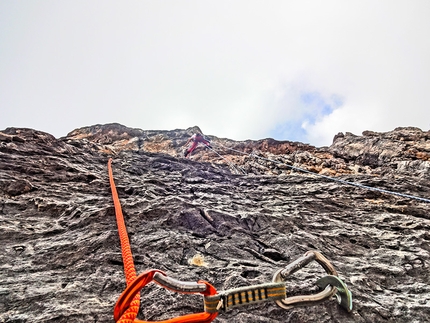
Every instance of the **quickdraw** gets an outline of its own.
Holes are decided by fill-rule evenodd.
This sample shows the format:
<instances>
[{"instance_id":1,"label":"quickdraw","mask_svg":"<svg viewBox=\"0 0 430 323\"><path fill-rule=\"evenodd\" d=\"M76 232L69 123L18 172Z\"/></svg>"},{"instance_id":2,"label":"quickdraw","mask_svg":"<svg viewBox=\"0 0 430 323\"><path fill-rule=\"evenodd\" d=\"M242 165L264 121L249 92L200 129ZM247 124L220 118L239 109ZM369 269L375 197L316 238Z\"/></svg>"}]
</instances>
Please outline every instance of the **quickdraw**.
<instances>
[{"instance_id":1,"label":"quickdraw","mask_svg":"<svg viewBox=\"0 0 430 323\"><path fill-rule=\"evenodd\" d=\"M151 323L136 318L140 307L140 290L152 281L169 290L186 294L201 294L204 298L204 312L185 315L166 320L155 322L162 323L208 323L213 321L221 310L226 311L233 308L249 304L271 301L275 301L277 305L285 309L290 309L297 306L303 306L317 304L336 295L341 306L345 308L348 312L352 310L352 297L351 293L339 277L336 271L329 261L320 253L316 251L310 251L284 268L277 271L274 275L271 283L242 287L219 292L209 283L205 281L191 282L183 282L169 277L162 271L155 269L148 270L137 276L134 264L127 232L118 195L114 181L111 164L113 159L108 160L108 171L120 240L127 286L123 293L119 297L114 309L114 318L117 323ZM315 283L324 290L314 295L306 295L287 297L285 279L314 260L324 268L328 275L321 278Z\"/></svg>"}]
</instances>

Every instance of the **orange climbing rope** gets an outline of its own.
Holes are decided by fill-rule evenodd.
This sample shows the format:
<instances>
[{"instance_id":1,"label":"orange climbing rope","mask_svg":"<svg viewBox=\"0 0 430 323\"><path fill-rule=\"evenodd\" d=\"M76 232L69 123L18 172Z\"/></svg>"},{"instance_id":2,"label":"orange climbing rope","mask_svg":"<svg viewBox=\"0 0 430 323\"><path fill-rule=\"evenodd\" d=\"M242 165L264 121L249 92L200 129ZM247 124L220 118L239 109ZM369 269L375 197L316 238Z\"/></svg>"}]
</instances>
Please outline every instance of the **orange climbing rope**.
<instances>
[{"instance_id":1,"label":"orange climbing rope","mask_svg":"<svg viewBox=\"0 0 430 323\"><path fill-rule=\"evenodd\" d=\"M108 166L109 177L112 194L115 210L118 229L120 240L125 274L127 287L136 279L136 272L135 268L128 236L119 199L113 177L113 174L111 166L112 159L109 159ZM127 323L134 322L140 307L140 293L137 293L131 302L128 308L117 321L119 323Z\"/></svg>"},{"instance_id":2,"label":"orange climbing rope","mask_svg":"<svg viewBox=\"0 0 430 323\"><path fill-rule=\"evenodd\" d=\"M143 321L136 318L140 307L140 290L150 282L154 280L158 284L165 288L183 293L199 293L205 296L212 296L217 293L216 289L210 284L204 281L200 281L197 283L186 283L175 281L170 281L171 284L180 284L181 290L173 288L177 285L171 285L167 286L160 278L156 279L155 275L160 274L168 279L165 273L159 270L148 270L138 276L136 274L129 240L118 195L113 177L112 166L111 168L112 159L108 160L108 171L115 211L122 252L127 288L120 296L114 308L114 318L117 323L150 323L150 321ZM208 323L213 321L219 313L202 312L185 315L170 319L156 322L161 323ZM191 285L194 289L186 292L186 287ZM201 289L203 284L204 290L195 291L196 286Z\"/></svg>"}]
</instances>

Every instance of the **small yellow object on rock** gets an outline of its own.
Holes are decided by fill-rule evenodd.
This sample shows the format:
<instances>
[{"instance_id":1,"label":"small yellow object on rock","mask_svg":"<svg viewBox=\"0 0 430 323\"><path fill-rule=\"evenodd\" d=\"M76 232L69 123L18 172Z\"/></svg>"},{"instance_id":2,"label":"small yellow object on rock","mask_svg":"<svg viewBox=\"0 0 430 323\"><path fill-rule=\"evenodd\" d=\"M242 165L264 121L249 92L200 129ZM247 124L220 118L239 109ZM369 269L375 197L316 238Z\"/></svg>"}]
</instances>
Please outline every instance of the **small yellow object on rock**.
<instances>
[{"instance_id":1,"label":"small yellow object on rock","mask_svg":"<svg viewBox=\"0 0 430 323\"><path fill-rule=\"evenodd\" d=\"M188 262L190 265L201 266L207 267L208 265L209 264L205 262L204 257L204 256L200 254L197 254L192 257L192 258L188 260Z\"/></svg>"}]
</instances>

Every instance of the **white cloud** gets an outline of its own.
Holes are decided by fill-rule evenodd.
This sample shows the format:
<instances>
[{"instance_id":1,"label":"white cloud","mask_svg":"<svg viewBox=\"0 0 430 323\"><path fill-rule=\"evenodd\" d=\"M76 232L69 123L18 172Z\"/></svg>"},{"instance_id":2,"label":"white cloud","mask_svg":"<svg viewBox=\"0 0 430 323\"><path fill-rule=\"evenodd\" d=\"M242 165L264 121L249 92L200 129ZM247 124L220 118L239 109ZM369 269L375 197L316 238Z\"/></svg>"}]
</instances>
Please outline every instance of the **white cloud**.
<instances>
[{"instance_id":1,"label":"white cloud","mask_svg":"<svg viewBox=\"0 0 430 323\"><path fill-rule=\"evenodd\" d=\"M334 111L329 115L323 117L323 119L313 124L305 125L308 141L318 146L326 146L331 144L334 136L335 135L340 132L350 132L359 135L365 130L376 129L379 121L383 118L380 111L374 106L367 106L365 110L360 106L351 106L347 105ZM380 129L383 130L392 130L390 129Z\"/></svg>"},{"instance_id":2,"label":"white cloud","mask_svg":"<svg viewBox=\"0 0 430 323\"><path fill-rule=\"evenodd\" d=\"M338 131L359 133L364 130L386 131L398 126L410 125L428 129L430 113L430 4L427 0L397 1L273 1L264 3L259 1L121 1L84 1L62 2L46 0L35 2L4 1L0 3L0 128L11 126L33 127L60 136L75 128L96 123L115 122L145 129L173 129L199 125L205 133L236 139L259 139L278 132L278 139L291 139L283 127L298 126L298 140L327 146ZM317 93L328 103L333 95L341 97L343 104L328 115L316 104L303 105L299 97L304 93Z\"/></svg>"}]
</instances>

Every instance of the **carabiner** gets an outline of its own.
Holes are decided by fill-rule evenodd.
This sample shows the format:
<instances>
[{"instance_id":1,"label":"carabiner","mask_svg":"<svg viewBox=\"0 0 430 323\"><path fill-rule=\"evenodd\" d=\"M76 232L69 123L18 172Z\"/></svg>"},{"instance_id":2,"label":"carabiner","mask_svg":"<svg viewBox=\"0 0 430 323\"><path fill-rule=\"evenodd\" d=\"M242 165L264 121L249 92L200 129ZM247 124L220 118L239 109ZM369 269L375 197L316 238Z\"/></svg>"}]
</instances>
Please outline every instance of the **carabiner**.
<instances>
[{"instance_id":1,"label":"carabiner","mask_svg":"<svg viewBox=\"0 0 430 323\"><path fill-rule=\"evenodd\" d=\"M148 270L139 275L124 291L119 297L114 309L114 317L115 321L118 321L130 305L130 304L133 299L140 291L145 286L152 281L165 288L176 292L188 294L194 294L198 293L207 296L211 296L217 293L216 289L209 283L205 281L191 282L184 282L168 277L164 272L154 269L152 270ZM213 321L219 313L212 313L202 312L200 313L189 314L162 321L146 321L135 319L134 322L139 323L149 323L153 322L162 323L208 323Z\"/></svg>"},{"instance_id":2,"label":"carabiner","mask_svg":"<svg viewBox=\"0 0 430 323\"><path fill-rule=\"evenodd\" d=\"M275 282L282 282L290 275L299 270L314 260L318 262L325 270L329 275L338 276L338 275L335 269L327 259L320 253L316 251L308 251L304 255L293 262L286 267L275 272L272 281ZM275 301L277 305L284 309L290 309L299 306L309 305L319 303L333 296L337 293L337 288L329 284L323 291L316 294L295 296Z\"/></svg>"},{"instance_id":3,"label":"carabiner","mask_svg":"<svg viewBox=\"0 0 430 323\"><path fill-rule=\"evenodd\" d=\"M333 286L337 288L337 292L336 296L339 304L341 306L349 312L352 311L352 295L346 285L338 276L329 275L321 278L315 283L321 288L325 288L329 285Z\"/></svg>"}]
</instances>

